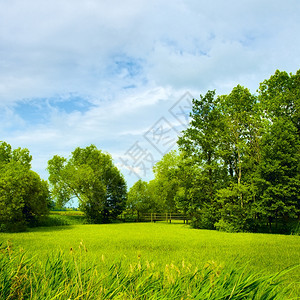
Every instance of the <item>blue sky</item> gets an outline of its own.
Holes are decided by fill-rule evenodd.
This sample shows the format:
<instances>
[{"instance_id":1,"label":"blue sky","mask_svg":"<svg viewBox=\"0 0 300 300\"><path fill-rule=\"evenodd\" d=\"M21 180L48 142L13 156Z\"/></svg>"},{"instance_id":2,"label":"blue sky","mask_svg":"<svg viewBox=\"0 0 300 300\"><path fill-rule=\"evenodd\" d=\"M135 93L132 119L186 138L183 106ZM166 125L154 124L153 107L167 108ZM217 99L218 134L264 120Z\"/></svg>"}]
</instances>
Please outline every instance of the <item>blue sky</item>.
<instances>
[{"instance_id":1,"label":"blue sky","mask_svg":"<svg viewBox=\"0 0 300 300\"><path fill-rule=\"evenodd\" d=\"M75 148L95 144L99 149L109 152L131 186L139 178L146 180L152 179L152 165L166 152L175 147L176 138L187 125L187 114L190 108L190 99L213 89L219 94L228 93L238 84L245 86L255 93L261 81L268 78L278 69L295 73L300 65L300 0L276 0L210 1L198 0L182 1L178 0L166 1L127 0L123 1L71 0L62 1L28 0L0 1L0 140L8 142L14 147L27 147L33 156L32 168L47 180L47 161L56 154L68 157Z\"/></svg>"}]
</instances>

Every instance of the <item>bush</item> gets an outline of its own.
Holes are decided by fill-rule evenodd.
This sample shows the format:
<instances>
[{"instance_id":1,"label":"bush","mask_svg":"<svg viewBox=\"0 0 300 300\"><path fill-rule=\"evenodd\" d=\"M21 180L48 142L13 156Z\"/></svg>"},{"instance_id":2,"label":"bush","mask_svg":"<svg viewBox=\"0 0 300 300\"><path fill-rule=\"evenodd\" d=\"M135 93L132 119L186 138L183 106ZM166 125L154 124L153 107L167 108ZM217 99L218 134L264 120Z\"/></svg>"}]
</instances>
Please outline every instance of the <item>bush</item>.
<instances>
[{"instance_id":1,"label":"bush","mask_svg":"<svg viewBox=\"0 0 300 300\"><path fill-rule=\"evenodd\" d=\"M236 228L232 223L227 222L222 219L219 220L219 221L215 223L215 228L220 231L229 232L239 232L240 230L240 228Z\"/></svg>"},{"instance_id":2,"label":"bush","mask_svg":"<svg viewBox=\"0 0 300 300\"><path fill-rule=\"evenodd\" d=\"M191 223L192 228L199 229L215 229L214 222L215 224L215 214L212 207L205 207L200 210L192 214Z\"/></svg>"},{"instance_id":3,"label":"bush","mask_svg":"<svg viewBox=\"0 0 300 300\"><path fill-rule=\"evenodd\" d=\"M300 236L300 221L298 221L292 225L291 228L291 234L294 235Z\"/></svg>"}]
</instances>

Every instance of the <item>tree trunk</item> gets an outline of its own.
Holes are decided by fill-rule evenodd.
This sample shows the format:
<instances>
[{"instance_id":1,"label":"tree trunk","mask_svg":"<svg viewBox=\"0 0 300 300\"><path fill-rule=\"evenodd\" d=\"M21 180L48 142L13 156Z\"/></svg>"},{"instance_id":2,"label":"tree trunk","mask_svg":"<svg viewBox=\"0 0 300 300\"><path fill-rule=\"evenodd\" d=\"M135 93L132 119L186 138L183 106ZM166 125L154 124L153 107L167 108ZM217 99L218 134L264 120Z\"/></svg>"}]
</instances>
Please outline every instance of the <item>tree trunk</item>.
<instances>
[{"instance_id":1,"label":"tree trunk","mask_svg":"<svg viewBox=\"0 0 300 300\"><path fill-rule=\"evenodd\" d=\"M238 187L240 187L241 180L242 174L241 158L241 156L239 148L238 149ZM243 207L243 196L241 192L240 197L240 203L242 209Z\"/></svg>"}]
</instances>

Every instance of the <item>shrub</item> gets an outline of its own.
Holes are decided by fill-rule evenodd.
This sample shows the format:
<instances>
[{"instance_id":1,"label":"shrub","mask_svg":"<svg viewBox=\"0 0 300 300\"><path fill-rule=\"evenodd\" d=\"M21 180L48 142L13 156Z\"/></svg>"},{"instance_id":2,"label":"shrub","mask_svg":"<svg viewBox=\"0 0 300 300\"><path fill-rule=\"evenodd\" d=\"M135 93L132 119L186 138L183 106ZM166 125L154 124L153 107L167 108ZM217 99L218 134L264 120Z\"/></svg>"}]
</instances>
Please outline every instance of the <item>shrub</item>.
<instances>
[{"instance_id":1,"label":"shrub","mask_svg":"<svg viewBox=\"0 0 300 300\"><path fill-rule=\"evenodd\" d=\"M204 207L200 210L192 214L191 223L192 228L201 229L215 229L214 222L215 224L215 217L214 208L212 207L207 207Z\"/></svg>"}]
</instances>

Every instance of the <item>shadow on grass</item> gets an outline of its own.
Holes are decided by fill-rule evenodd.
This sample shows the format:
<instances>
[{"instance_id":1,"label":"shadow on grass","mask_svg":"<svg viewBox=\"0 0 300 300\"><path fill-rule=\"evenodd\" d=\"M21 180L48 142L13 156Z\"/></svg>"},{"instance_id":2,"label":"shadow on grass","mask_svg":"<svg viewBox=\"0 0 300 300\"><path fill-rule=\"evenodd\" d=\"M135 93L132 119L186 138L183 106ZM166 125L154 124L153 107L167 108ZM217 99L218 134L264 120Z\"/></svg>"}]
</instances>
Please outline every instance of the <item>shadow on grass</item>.
<instances>
[{"instance_id":1,"label":"shadow on grass","mask_svg":"<svg viewBox=\"0 0 300 300\"><path fill-rule=\"evenodd\" d=\"M84 220L85 220L83 216L78 216L58 215L54 215L50 214L50 215L42 217L34 226L27 228L26 232L38 232L42 231L46 232L53 231L70 230L74 228L75 225L80 225L84 224Z\"/></svg>"},{"instance_id":2,"label":"shadow on grass","mask_svg":"<svg viewBox=\"0 0 300 300\"><path fill-rule=\"evenodd\" d=\"M42 227L44 226L39 227L35 227L29 228L25 231L28 232L50 232L65 231L74 229L75 226L73 225L64 225L60 226L48 226Z\"/></svg>"}]
</instances>

